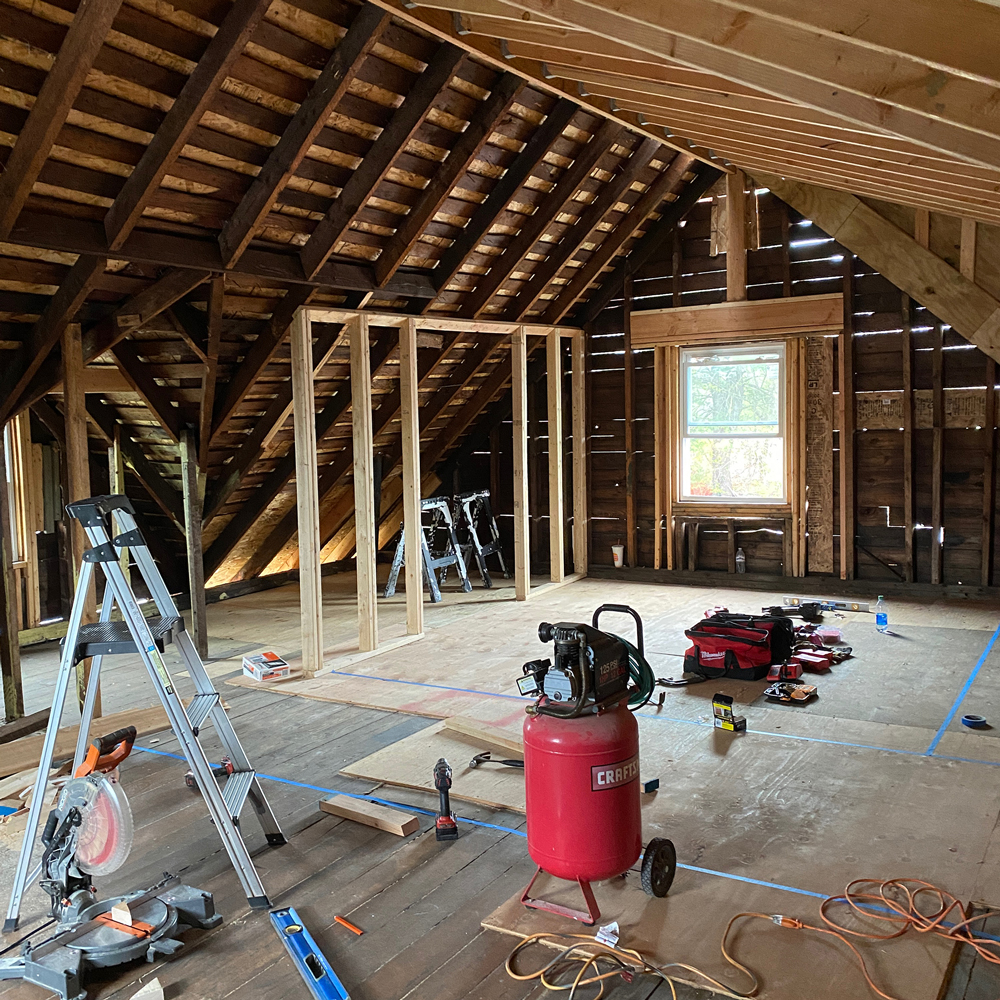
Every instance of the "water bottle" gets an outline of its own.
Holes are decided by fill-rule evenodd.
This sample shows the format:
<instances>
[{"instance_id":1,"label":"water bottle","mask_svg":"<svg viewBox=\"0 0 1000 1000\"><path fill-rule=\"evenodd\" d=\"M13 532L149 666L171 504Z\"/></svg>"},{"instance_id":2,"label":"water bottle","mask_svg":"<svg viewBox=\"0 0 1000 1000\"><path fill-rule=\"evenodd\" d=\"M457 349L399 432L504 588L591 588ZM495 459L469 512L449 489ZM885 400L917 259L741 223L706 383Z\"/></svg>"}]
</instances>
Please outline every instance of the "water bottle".
<instances>
[{"instance_id":1,"label":"water bottle","mask_svg":"<svg viewBox=\"0 0 1000 1000\"><path fill-rule=\"evenodd\" d=\"M888 630L888 618L886 606L883 596L879 595L878 600L875 606L876 624L877 630L881 633L886 633Z\"/></svg>"},{"instance_id":2,"label":"water bottle","mask_svg":"<svg viewBox=\"0 0 1000 1000\"><path fill-rule=\"evenodd\" d=\"M746 559L745 554L742 548L738 548L736 554L735 559L737 572L743 574L746 570Z\"/></svg>"}]
</instances>

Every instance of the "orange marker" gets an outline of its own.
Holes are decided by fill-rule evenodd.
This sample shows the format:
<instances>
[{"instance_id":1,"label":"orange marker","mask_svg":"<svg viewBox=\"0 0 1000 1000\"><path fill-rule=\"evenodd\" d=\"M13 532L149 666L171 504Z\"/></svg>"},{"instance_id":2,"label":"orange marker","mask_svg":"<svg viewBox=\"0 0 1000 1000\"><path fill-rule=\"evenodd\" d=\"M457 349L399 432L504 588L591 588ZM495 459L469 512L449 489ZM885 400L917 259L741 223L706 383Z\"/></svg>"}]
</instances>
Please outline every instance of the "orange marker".
<instances>
[{"instance_id":1,"label":"orange marker","mask_svg":"<svg viewBox=\"0 0 1000 1000\"><path fill-rule=\"evenodd\" d=\"M341 916L337 915L334 918L335 922L343 926L357 935L361 936L364 932L359 928Z\"/></svg>"}]
</instances>

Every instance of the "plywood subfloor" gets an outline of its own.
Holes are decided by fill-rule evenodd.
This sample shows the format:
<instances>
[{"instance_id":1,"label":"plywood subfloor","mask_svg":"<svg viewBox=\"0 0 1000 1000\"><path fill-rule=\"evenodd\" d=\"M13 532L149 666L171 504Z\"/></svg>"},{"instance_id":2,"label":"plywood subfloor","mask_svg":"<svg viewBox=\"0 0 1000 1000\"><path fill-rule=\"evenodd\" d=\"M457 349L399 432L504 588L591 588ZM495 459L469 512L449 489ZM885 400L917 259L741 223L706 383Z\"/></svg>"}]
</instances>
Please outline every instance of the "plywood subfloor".
<instances>
[{"instance_id":1,"label":"plywood subfloor","mask_svg":"<svg viewBox=\"0 0 1000 1000\"><path fill-rule=\"evenodd\" d=\"M715 685L668 691L664 708L647 707L640 718L644 771L661 778L661 791L646 812L647 833L674 838L683 865L676 892L705 914L705 941L716 942L730 915L750 904L811 917L812 898L773 888L777 901L758 900L746 877L825 894L838 892L852 876L920 874L970 899L1000 900L997 772L993 766L953 758L1000 762L1000 740L943 723L997 627L1000 607L979 603L942 601L932 606L892 602L893 630L911 639L876 639L869 616L845 619L850 642L873 645L853 665L820 680L821 700L799 712L759 704L760 685L723 684L749 718L751 733L736 740L711 729L709 700ZM215 677L236 682L227 692L238 733L262 771L309 785L370 791L376 784L337 772L426 727L426 719L462 714L507 727L519 727L524 704L513 688L522 662L546 653L535 637L539 620L588 621L594 607L605 602L631 603L644 615L650 659L658 676L680 673L684 629L714 603L751 611L782 595L585 581L521 605L478 590L427 608L428 636L422 641L353 665L349 671L256 692L238 677L238 656L248 648L297 652L298 606L295 586L210 607ZM500 966L511 941L478 925L519 891L530 875L520 814L457 802L456 811L491 823L444 847L423 836L404 840L320 816L315 806L321 791L268 783L284 824L297 833L288 849L260 854L265 879L279 887L276 901L297 905L357 997L463 997L498 1000L540 996L538 990L510 982ZM155 879L165 866L187 867L185 878L218 892L227 923L170 966L185 997L301 997L301 985L249 915L198 800L178 797L182 764L139 756L127 764L128 790L140 819L140 848L115 888ZM348 650L356 623L351 577L325 580L324 610L331 649ZM105 700L111 710L153 703L125 656L108 673ZM28 711L45 706L56 654L45 648L33 654L26 670ZM1000 649L992 650L959 706L977 712L1000 677ZM845 959L838 977L807 995L819 998L866 996ZM128 982L110 981L98 996L126 999L153 970L142 967ZM362 926L373 913L372 935L356 940L331 924L338 911ZM380 795L433 809L429 792L382 786ZM656 984L638 981L615 991L616 1000L646 1000ZM402 605L379 606L387 634L402 626ZM935 757L925 754L941 730ZM489 801L513 801L507 791ZM172 749L166 738L153 748Z\"/></svg>"}]
</instances>

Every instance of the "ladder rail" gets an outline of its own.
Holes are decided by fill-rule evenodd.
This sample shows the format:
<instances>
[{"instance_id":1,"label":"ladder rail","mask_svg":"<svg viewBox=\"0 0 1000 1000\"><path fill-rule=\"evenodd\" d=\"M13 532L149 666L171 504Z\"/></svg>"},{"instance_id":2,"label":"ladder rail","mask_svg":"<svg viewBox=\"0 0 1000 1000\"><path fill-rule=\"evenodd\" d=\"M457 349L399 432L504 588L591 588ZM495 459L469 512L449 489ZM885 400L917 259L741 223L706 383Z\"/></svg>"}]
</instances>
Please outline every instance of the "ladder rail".
<instances>
[{"instance_id":1,"label":"ladder rail","mask_svg":"<svg viewBox=\"0 0 1000 1000\"><path fill-rule=\"evenodd\" d=\"M6 916L3 932L10 933L17 929L21 900L28 883L29 868L38 833L39 821L44 801L48 778L71 677L74 672L74 645L67 642L63 647L50 714L42 749L30 807ZM94 563L84 562L80 571L69 620L67 635L74 635L79 631L85 610L86 598L94 573Z\"/></svg>"},{"instance_id":2,"label":"ladder rail","mask_svg":"<svg viewBox=\"0 0 1000 1000\"><path fill-rule=\"evenodd\" d=\"M81 716L72 768L74 775L85 759L89 743L89 734L99 689L99 680L103 656L97 655L91 658L91 667L84 702L81 711ZM110 588L106 588L102 604L99 622L105 623L110 621L114 603Z\"/></svg>"}]
</instances>

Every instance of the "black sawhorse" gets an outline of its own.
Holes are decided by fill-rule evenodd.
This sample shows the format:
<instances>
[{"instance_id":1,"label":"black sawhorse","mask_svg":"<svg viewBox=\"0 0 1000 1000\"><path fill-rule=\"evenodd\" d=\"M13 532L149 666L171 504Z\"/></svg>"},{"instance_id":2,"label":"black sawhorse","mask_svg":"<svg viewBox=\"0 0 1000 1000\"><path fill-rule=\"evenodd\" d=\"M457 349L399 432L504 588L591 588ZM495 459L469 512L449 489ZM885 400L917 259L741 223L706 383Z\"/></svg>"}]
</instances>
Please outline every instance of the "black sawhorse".
<instances>
[{"instance_id":1,"label":"black sawhorse","mask_svg":"<svg viewBox=\"0 0 1000 1000\"><path fill-rule=\"evenodd\" d=\"M429 520L426 524L422 516L421 531L421 546L423 566L423 575L428 585L432 602L439 603L442 599L436 570L443 568L441 582L443 583L449 566L455 565L461 581L464 592L471 592L472 588L456 533L448 500L444 498L429 498L421 501L422 514L429 513ZM383 597L388 598L394 596L400 569L403 563L405 550L405 533L402 528ZM436 545L439 534L444 536L440 548Z\"/></svg>"}]
</instances>

